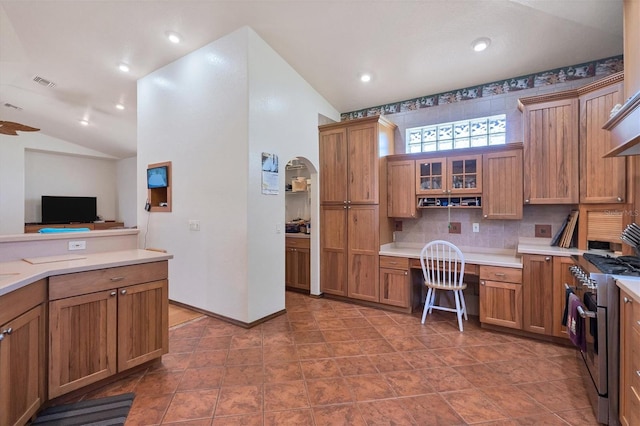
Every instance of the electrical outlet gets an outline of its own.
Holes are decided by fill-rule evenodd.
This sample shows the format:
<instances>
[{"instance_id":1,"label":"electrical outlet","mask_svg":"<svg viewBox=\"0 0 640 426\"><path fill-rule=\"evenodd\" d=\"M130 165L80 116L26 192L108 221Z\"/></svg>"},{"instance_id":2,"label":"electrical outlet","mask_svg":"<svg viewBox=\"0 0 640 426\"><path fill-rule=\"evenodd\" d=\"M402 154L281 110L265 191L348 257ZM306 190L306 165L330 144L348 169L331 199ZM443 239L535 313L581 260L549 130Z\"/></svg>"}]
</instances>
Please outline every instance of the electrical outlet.
<instances>
[{"instance_id":1,"label":"electrical outlet","mask_svg":"<svg viewBox=\"0 0 640 426\"><path fill-rule=\"evenodd\" d=\"M475 233L479 232L479 223L473 223L472 226L472 231Z\"/></svg>"},{"instance_id":2,"label":"electrical outlet","mask_svg":"<svg viewBox=\"0 0 640 426\"><path fill-rule=\"evenodd\" d=\"M398 220L394 221L394 231L402 231L403 222Z\"/></svg>"},{"instance_id":3,"label":"electrical outlet","mask_svg":"<svg viewBox=\"0 0 640 426\"><path fill-rule=\"evenodd\" d=\"M189 230L194 231L199 231L200 229L200 224L199 220L189 220Z\"/></svg>"},{"instance_id":4,"label":"electrical outlet","mask_svg":"<svg viewBox=\"0 0 640 426\"><path fill-rule=\"evenodd\" d=\"M535 237L547 238L551 238L551 225L546 225L536 224L535 227Z\"/></svg>"},{"instance_id":5,"label":"electrical outlet","mask_svg":"<svg viewBox=\"0 0 640 426\"><path fill-rule=\"evenodd\" d=\"M73 250L82 250L86 249L86 241L69 241L68 244L68 250L72 251Z\"/></svg>"},{"instance_id":6,"label":"electrical outlet","mask_svg":"<svg viewBox=\"0 0 640 426\"><path fill-rule=\"evenodd\" d=\"M449 233L452 234L460 234L461 232L461 223L459 222L450 222L449 225Z\"/></svg>"}]
</instances>

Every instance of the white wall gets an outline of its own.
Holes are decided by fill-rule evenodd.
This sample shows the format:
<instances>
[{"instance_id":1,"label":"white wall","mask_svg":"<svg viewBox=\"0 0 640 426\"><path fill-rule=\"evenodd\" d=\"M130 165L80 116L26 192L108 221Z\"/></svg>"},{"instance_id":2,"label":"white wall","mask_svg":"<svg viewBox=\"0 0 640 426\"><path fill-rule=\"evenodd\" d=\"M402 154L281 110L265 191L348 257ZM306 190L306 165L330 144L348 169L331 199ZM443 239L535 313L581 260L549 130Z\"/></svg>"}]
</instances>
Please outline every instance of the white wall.
<instances>
[{"instance_id":1,"label":"white wall","mask_svg":"<svg viewBox=\"0 0 640 426\"><path fill-rule=\"evenodd\" d=\"M13 234L19 234L24 232L24 224L27 218L25 210L27 195L27 164L26 151L52 154L64 154L75 158L74 164L83 170L87 169L84 160L92 162L96 160L116 163L118 159L93 150L87 149L59 139L48 136L41 132L36 133L22 133L18 136L0 135L0 235ZM77 186L76 181L84 179L78 176L71 170L58 171L53 176L49 176L50 180L60 182L61 187L68 185ZM107 179L112 187L117 186L112 172L107 172L96 177L96 181L87 181L86 185L93 186L93 190L99 192L108 185L104 183ZM36 172L44 175L50 169L43 169ZM36 193L38 189L29 189L31 194ZM105 210L112 210L111 206L104 206ZM44 194L48 195L67 195L65 194ZM29 177L30 181L38 178ZM47 167L45 162L41 167ZM33 213L32 207L29 218ZM108 166L103 170L110 170Z\"/></svg>"},{"instance_id":2,"label":"white wall","mask_svg":"<svg viewBox=\"0 0 640 426\"><path fill-rule=\"evenodd\" d=\"M25 155L25 222L41 222L41 195L66 196L78 196L97 197L97 215L106 220L115 220L117 203L116 172L116 162L112 160L97 159L26 150Z\"/></svg>"},{"instance_id":3,"label":"white wall","mask_svg":"<svg viewBox=\"0 0 640 426\"><path fill-rule=\"evenodd\" d=\"M284 309L284 170L279 175L280 195L261 195L261 155L263 151L277 154L282 162L300 154L318 164L318 113L339 120L339 114L266 45L252 29L244 27L140 79L138 83L138 222L141 229L141 245L165 248L174 255L170 268L170 298L221 315L244 322L251 322ZM148 163L172 161L172 213L146 213L143 208L146 197L144 174ZM200 221L200 231L189 231L189 220ZM277 223L282 231L276 234Z\"/></svg>"},{"instance_id":4,"label":"white wall","mask_svg":"<svg viewBox=\"0 0 640 426\"><path fill-rule=\"evenodd\" d=\"M124 227L132 227L137 226L137 164L137 157L131 157L117 162L116 168L117 190L117 211L115 216L118 221L124 222Z\"/></svg>"}]
</instances>

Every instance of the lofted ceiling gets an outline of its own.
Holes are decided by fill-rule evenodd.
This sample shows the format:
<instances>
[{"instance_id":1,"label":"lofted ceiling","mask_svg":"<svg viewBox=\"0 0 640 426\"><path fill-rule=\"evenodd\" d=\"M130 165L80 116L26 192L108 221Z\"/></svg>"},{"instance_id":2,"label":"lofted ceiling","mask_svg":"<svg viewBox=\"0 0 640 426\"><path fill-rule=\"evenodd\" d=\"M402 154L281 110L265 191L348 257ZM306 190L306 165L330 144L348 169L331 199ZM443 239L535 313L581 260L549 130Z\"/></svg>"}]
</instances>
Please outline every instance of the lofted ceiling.
<instances>
[{"instance_id":1,"label":"lofted ceiling","mask_svg":"<svg viewBox=\"0 0 640 426\"><path fill-rule=\"evenodd\" d=\"M136 80L159 68L243 26L250 26L340 113L603 58L623 53L622 24L622 0L198 0L119 0L111 1L69 0L0 0L0 120L13 121L41 129L42 133L122 159L136 154ZM471 49L472 40L488 36L492 42L486 51L478 54ZM164 38L167 30L182 34L183 42L175 46ZM33 81L35 75L56 83L51 89ZM372 80L365 85L357 79L362 72L371 72ZM127 62L132 69L127 74L118 71L118 63ZM0 143L10 143L9 136L0 136ZM86 127L78 124L83 117L90 122ZM114 108L122 102L124 110Z\"/></svg>"}]
</instances>

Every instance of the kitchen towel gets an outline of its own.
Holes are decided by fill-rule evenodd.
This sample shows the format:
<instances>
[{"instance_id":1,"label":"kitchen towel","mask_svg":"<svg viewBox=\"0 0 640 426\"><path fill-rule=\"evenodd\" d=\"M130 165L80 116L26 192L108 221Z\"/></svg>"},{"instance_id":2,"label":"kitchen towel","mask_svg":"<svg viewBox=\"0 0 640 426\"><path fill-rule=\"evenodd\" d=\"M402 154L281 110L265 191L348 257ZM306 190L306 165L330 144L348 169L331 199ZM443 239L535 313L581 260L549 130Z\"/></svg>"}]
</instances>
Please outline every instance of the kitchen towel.
<instances>
[{"instance_id":1,"label":"kitchen towel","mask_svg":"<svg viewBox=\"0 0 640 426\"><path fill-rule=\"evenodd\" d=\"M580 315L578 312L578 307L584 307L579 297L572 293L569 297L568 307L567 330L571 342L583 352L586 352L586 340L584 319Z\"/></svg>"}]
</instances>

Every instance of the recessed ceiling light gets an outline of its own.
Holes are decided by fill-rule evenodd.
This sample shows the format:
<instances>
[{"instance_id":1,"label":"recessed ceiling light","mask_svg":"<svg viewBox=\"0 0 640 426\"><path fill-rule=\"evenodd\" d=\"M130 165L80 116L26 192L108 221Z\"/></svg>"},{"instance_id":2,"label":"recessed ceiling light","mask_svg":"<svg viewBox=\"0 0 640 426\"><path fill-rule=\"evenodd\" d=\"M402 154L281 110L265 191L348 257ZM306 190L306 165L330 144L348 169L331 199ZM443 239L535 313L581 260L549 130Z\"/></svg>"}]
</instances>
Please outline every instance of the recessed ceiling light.
<instances>
[{"instance_id":1,"label":"recessed ceiling light","mask_svg":"<svg viewBox=\"0 0 640 426\"><path fill-rule=\"evenodd\" d=\"M119 67L120 71L125 72L125 73L130 71L130 68L128 64L124 63L120 63L118 67Z\"/></svg>"},{"instance_id":2,"label":"recessed ceiling light","mask_svg":"<svg viewBox=\"0 0 640 426\"><path fill-rule=\"evenodd\" d=\"M372 78L371 74L366 73L362 73L360 77L361 82L370 82Z\"/></svg>"},{"instance_id":3,"label":"recessed ceiling light","mask_svg":"<svg viewBox=\"0 0 640 426\"><path fill-rule=\"evenodd\" d=\"M88 126L89 122L89 121L85 119L81 119L83 120L80 120L80 124L84 126Z\"/></svg>"},{"instance_id":4,"label":"recessed ceiling light","mask_svg":"<svg viewBox=\"0 0 640 426\"><path fill-rule=\"evenodd\" d=\"M123 104L119 103L115 105L115 108L119 110L124 110L125 108L125 106Z\"/></svg>"},{"instance_id":5,"label":"recessed ceiling light","mask_svg":"<svg viewBox=\"0 0 640 426\"><path fill-rule=\"evenodd\" d=\"M483 51L488 48L491 43L490 39L486 37L482 37L477 39L472 42L472 47L474 51L479 52Z\"/></svg>"},{"instance_id":6,"label":"recessed ceiling light","mask_svg":"<svg viewBox=\"0 0 640 426\"><path fill-rule=\"evenodd\" d=\"M180 34L177 33L172 31L168 31L167 33L166 31L166 37L167 37L169 41L175 44L179 44L180 43L182 39L180 35Z\"/></svg>"}]
</instances>

